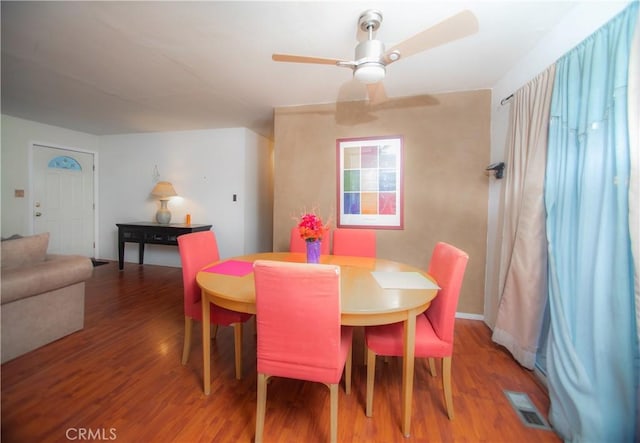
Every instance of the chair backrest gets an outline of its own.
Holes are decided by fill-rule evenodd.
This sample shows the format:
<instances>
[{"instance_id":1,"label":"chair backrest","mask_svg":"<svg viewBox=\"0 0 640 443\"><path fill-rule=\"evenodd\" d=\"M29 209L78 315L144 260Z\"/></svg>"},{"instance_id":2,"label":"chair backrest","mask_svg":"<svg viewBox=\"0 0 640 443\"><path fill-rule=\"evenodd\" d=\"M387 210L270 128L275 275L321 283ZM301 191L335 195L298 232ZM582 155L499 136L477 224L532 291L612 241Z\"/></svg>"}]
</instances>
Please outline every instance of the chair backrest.
<instances>
[{"instance_id":1,"label":"chair backrest","mask_svg":"<svg viewBox=\"0 0 640 443\"><path fill-rule=\"evenodd\" d=\"M306 242L300 236L300 232L297 226L294 226L290 232L290 245L289 252L300 253L306 253ZM330 231L327 231L323 237L321 247L321 255L330 255Z\"/></svg>"},{"instance_id":2,"label":"chair backrest","mask_svg":"<svg viewBox=\"0 0 640 443\"><path fill-rule=\"evenodd\" d=\"M435 278L441 289L425 313L439 338L448 343L453 343L455 317L460 291L468 260L468 254L461 250L447 243L439 242L434 249L429 264L428 273Z\"/></svg>"},{"instance_id":3,"label":"chair backrest","mask_svg":"<svg viewBox=\"0 0 640 443\"><path fill-rule=\"evenodd\" d=\"M257 347L257 367L258 373L326 383L337 383L340 379L343 367L340 363L341 328L340 323L340 267L330 265L280 262L265 260L256 260L254 264L256 303Z\"/></svg>"},{"instance_id":4,"label":"chair backrest","mask_svg":"<svg viewBox=\"0 0 640 443\"><path fill-rule=\"evenodd\" d=\"M179 236L177 239L182 266L183 283L184 291L184 301L185 315L197 319L202 319L201 308L198 303L201 298L201 290L196 281L197 272L201 270L206 264L219 260L219 254L217 242L215 235L213 231L200 231Z\"/></svg>"},{"instance_id":5,"label":"chair backrest","mask_svg":"<svg viewBox=\"0 0 640 443\"><path fill-rule=\"evenodd\" d=\"M376 231L372 229L356 229L338 228L333 231L333 254L343 256L376 257Z\"/></svg>"}]
</instances>

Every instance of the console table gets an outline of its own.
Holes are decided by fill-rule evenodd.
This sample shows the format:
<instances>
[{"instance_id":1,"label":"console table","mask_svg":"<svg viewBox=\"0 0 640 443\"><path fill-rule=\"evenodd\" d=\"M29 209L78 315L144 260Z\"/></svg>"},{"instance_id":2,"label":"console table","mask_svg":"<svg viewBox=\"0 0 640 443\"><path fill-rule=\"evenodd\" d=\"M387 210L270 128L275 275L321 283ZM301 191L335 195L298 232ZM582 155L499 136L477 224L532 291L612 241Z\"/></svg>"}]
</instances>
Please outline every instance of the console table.
<instances>
[{"instance_id":1,"label":"console table","mask_svg":"<svg viewBox=\"0 0 640 443\"><path fill-rule=\"evenodd\" d=\"M177 245L177 237L184 234L201 231L206 231L211 229L212 225L196 224L173 224L163 225L158 223L144 222L134 222L130 223L122 223L116 224L118 231L119 269L122 270L124 266L124 252L125 242L139 243L139 264L143 264L144 258L144 248L146 244Z\"/></svg>"}]
</instances>

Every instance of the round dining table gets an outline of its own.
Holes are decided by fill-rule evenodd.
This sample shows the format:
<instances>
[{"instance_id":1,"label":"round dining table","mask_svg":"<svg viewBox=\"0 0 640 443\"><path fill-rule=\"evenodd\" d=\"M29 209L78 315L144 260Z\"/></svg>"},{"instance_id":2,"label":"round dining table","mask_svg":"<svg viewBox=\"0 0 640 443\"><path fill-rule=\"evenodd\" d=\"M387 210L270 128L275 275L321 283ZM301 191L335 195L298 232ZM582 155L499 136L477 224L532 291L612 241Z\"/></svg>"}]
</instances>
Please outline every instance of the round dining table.
<instances>
[{"instance_id":1,"label":"round dining table","mask_svg":"<svg viewBox=\"0 0 640 443\"><path fill-rule=\"evenodd\" d=\"M418 289L400 284L395 287L381 286L372 273L393 273L397 276L420 274L435 283L434 279L421 269L405 264L380 258L322 255L319 263L336 265L340 267L341 283L341 325L365 326L404 322L404 347L401 414L402 418L402 432L407 438L410 434L410 429L414 366L416 316L425 311L429 306L431 301L437 294L438 289L436 284ZM235 257L208 264L197 274L196 279L202 291L202 343L210 343L210 303L235 311L256 314L255 289L252 264L255 260L270 260L302 263L306 261L306 253L273 252L271 253L259 253ZM204 368L203 373L205 394L210 395L210 347L205 345L203 349Z\"/></svg>"}]
</instances>

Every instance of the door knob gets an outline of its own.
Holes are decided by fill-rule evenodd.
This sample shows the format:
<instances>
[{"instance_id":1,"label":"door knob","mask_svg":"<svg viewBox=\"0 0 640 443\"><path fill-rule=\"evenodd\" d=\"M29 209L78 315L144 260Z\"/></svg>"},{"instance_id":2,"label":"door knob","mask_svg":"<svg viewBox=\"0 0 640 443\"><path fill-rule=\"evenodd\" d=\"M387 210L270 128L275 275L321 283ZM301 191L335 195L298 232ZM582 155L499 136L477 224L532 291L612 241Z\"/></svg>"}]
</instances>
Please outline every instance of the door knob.
<instances>
[{"instance_id":1,"label":"door knob","mask_svg":"<svg viewBox=\"0 0 640 443\"><path fill-rule=\"evenodd\" d=\"M36 212L35 215L37 217L39 217L43 214L40 212Z\"/></svg>"}]
</instances>

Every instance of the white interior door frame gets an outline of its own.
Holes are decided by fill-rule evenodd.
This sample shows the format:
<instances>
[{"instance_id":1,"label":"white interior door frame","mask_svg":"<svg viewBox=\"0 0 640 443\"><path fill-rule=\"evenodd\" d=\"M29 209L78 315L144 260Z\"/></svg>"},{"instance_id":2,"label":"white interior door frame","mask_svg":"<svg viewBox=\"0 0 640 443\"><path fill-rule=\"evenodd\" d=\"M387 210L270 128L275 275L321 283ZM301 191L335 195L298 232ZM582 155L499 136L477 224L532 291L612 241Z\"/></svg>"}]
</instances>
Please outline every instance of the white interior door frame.
<instances>
[{"instance_id":1,"label":"white interior door frame","mask_svg":"<svg viewBox=\"0 0 640 443\"><path fill-rule=\"evenodd\" d=\"M94 160L93 181L94 221L93 237L95 258L100 258L99 245L99 233L98 229L99 211L98 197L99 193L99 182L98 178L99 164L98 152L80 148L63 146L46 142L34 141L30 141L28 153L28 199L29 203L25 219L28 225L27 228L29 233L34 234L34 220L32 214L35 202L34 181L34 151L38 146L41 147L56 149L72 153L76 152L93 155Z\"/></svg>"}]
</instances>

